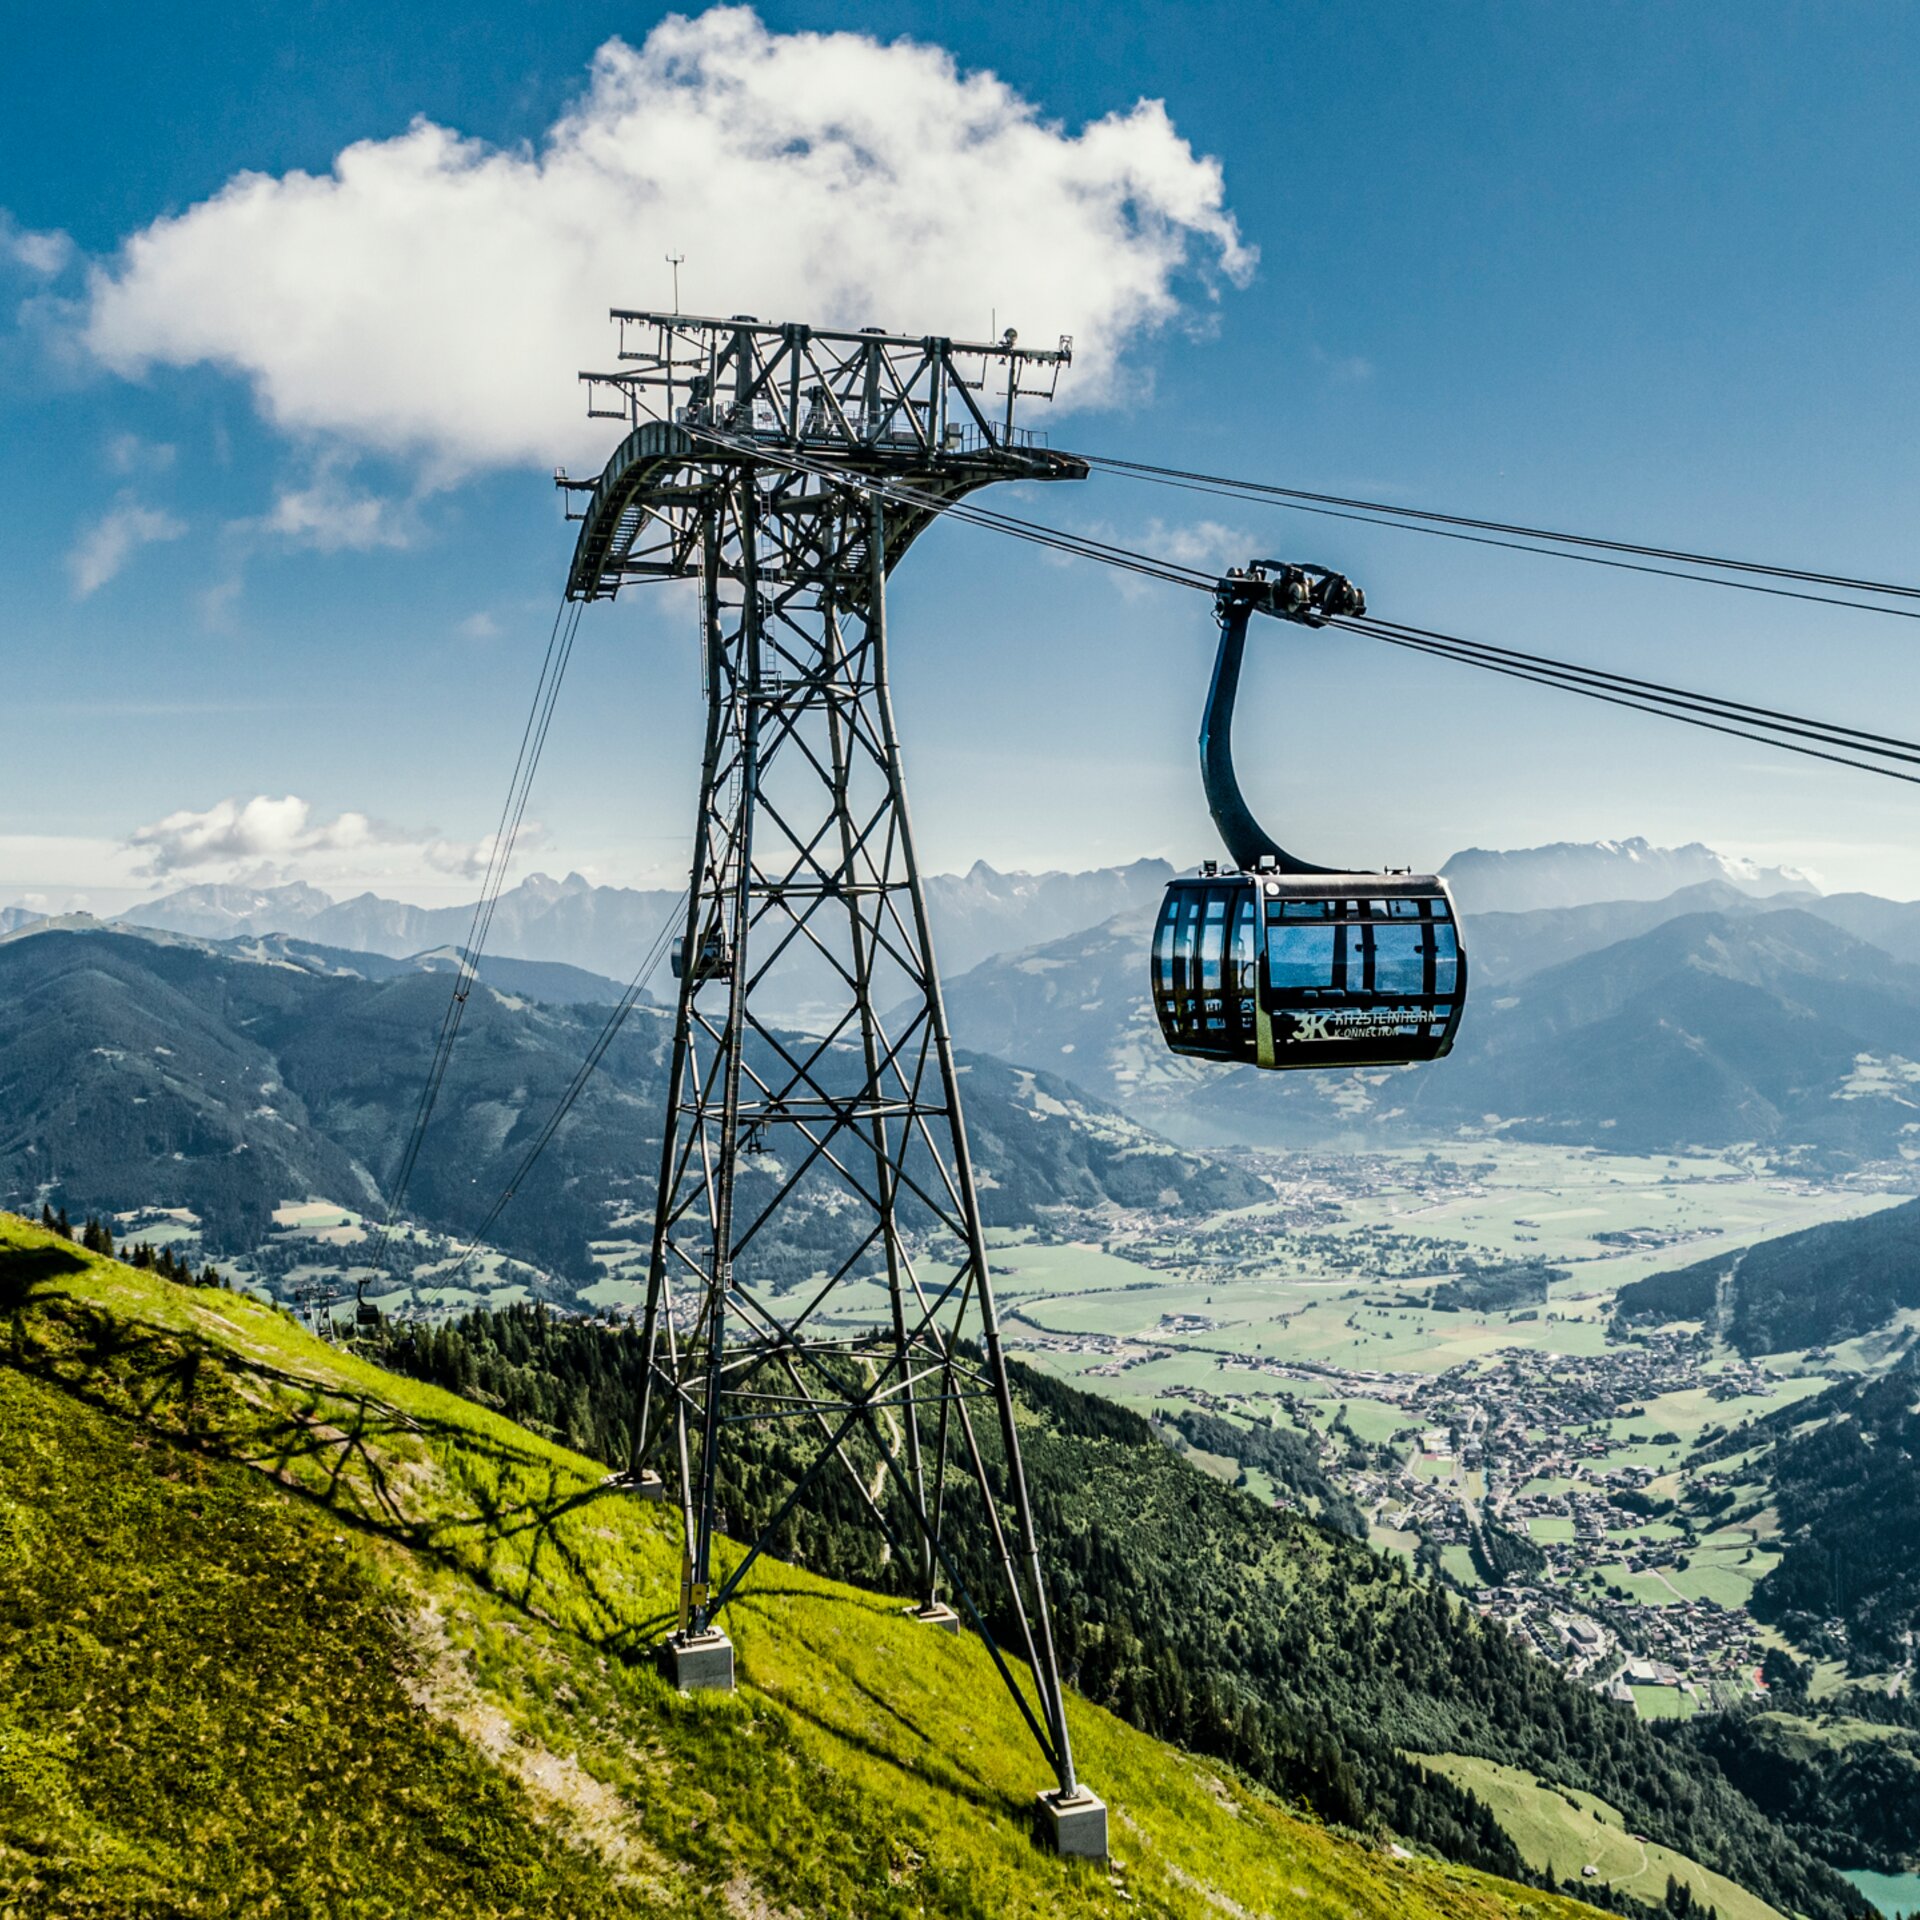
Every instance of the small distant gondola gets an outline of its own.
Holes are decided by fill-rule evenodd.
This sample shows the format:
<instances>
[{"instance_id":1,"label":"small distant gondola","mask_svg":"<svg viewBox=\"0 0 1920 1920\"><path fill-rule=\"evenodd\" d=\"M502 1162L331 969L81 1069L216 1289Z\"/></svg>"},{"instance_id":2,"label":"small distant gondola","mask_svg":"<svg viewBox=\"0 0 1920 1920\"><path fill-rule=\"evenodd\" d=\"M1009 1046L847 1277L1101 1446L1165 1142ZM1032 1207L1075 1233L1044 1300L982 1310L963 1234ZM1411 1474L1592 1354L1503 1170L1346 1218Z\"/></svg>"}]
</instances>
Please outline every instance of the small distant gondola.
<instances>
[{"instance_id":1,"label":"small distant gondola","mask_svg":"<svg viewBox=\"0 0 1920 1920\"><path fill-rule=\"evenodd\" d=\"M1227 574L1215 600L1222 633L1200 738L1202 772L1209 805L1234 865L1212 862L1169 883L1151 948L1154 1004L1167 1045L1179 1054L1270 1069L1399 1065L1441 1059L1452 1047L1466 992L1466 960L1451 895L1440 877L1406 872L1356 872L1317 867L1293 858L1258 826L1241 795L1231 758L1231 723L1249 619L1257 611L1314 626L1365 612L1361 591L1338 573L1268 561Z\"/></svg>"}]
</instances>

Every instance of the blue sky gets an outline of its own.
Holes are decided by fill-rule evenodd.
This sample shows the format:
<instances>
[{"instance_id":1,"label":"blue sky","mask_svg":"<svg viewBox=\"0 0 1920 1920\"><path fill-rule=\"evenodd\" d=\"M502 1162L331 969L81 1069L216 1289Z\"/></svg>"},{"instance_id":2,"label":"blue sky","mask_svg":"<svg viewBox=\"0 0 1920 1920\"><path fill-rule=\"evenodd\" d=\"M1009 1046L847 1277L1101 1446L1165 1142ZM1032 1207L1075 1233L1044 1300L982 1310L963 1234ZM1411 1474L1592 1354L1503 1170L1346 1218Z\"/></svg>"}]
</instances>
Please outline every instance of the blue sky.
<instances>
[{"instance_id":1,"label":"blue sky","mask_svg":"<svg viewBox=\"0 0 1920 1920\"><path fill-rule=\"evenodd\" d=\"M133 295L127 241L254 175L327 174L353 142L400 143L417 116L535 169L608 40L646 46L657 11L481 2L453 12L352 5L70 9L0 28L0 470L9 754L0 759L0 897L116 905L151 887L249 873L445 900L471 892L458 862L495 819L570 545L546 474L600 451L571 391L575 337L526 322L502 350L464 321L402 338L373 281L412 265L359 232L201 222L224 249L205 271L173 242ZM1043 228L998 225L996 180L970 174L941 240L988 312L1034 339L1080 321L1082 404L1049 423L1055 444L1894 579L1917 576L1920 15L1865 4L1833 8L763 6L774 60L791 34L850 31L944 48L963 76L990 72L1039 112L1039 166L1072 183L1085 126L1157 99L1194 156L1219 162L1221 207L1184 233L1185 265L1152 272L1152 295L1056 315ZM1311 858L1426 864L1459 847L1646 833L1810 866L1830 884L1920 895L1913 791L1339 639L1273 632L1250 671L1240 736L1248 786L1279 835ZM1213 637L1203 603L1001 547L959 526L932 533L894 587L898 693L924 850L934 865L1062 866L1212 853L1191 746ZM1920 668L1912 626L1099 481L1036 496L1021 509L1148 547L1315 558L1354 574L1380 613L1909 734L1920 729ZM634 600L589 610L534 805L542 833L521 864L639 884L676 876L692 811L696 651L687 607ZM710 191L630 210L574 305L666 301L666 251L685 252L685 303L730 307L769 244L749 210ZM875 320L907 330L966 323L901 308L947 283L925 257L889 283L886 239L855 203L798 212L826 242L775 271L763 315L843 249L866 260ZM353 380L300 358L303 307L273 304L288 279L345 308ZM1124 156L1177 197L1202 179L1139 121ZM830 49L779 109L800 116L856 64ZM297 795L237 840L217 808ZM1112 288L1143 270L1140 238L1114 248ZM1259 264L1238 270L1217 230L1227 216ZM504 221L477 230L514 260L520 235ZM527 229L528 276L560 257Z\"/></svg>"}]
</instances>

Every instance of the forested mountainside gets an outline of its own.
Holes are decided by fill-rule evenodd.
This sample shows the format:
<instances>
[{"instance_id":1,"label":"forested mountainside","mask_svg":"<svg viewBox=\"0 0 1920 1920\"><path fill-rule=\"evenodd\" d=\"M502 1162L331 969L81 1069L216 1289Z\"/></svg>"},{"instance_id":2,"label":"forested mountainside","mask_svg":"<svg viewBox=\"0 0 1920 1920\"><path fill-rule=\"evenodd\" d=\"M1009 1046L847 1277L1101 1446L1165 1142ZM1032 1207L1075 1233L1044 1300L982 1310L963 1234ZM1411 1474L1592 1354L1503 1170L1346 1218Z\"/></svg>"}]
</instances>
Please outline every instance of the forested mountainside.
<instances>
[{"instance_id":1,"label":"forested mountainside","mask_svg":"<svg viewBox=\"0 0 1920 1920\"><path fill-rule=\"evenodd\" d=\"M1893 1873L1920 1870L1920 1702L1911 1693L1889 1697L1883 1688L1852 1687L1830 1695L1814 1708L1788 1677L1790 1662L1773 1662L1773 1691L1764 1710L1699 1716L1677 1727L1675 1738L1709 1756L1761 1810L1826 1859Z\"/></svg>"},{"instance_id":2,"label":"forested mountainside","mask_svg":"<svg viewBox=\"0 0 1920 1920\"><path fill-rule=\"evenodd\" d=\"M1920 1343L1911 1343L1894 1366L1872 1377L1841 1381L1822 1393L1735 1428L1695 1456L1704 1462L1740 1455L1740 1481L1758 1481L1778 1514L1782 1559L1755 1587L1750 1605L1756 1617L1776 1622L1803 1649L1846 1660L1860 1670L1897 1670L1912 1665L1920 1643Z\"/></svg>"},{"instance_id":3,"label":"forested mountainside","mask_svg":"<svg viewBox=\"0 0 1920 1920\"><path fill-rule=\"evenodd\" d=\"M1617 1312L1628 1321L1703 1320L1715 1315L1731 1343L1749 1355L1822 1347L1876 1332L1904 1309L1920 1309L1920 1205L1919 1201L1777 1237L1740 1252L1724 1254L1621 1287L1616 1300Z\"/></svg>"},{"instance_id":4,"label":"forested mountainside","mask_svg":"<svg viewBox=\"0 0 1920 1920\"><path fill-rule=\"evenodd\" d=\"M1574 1920L1589 1908L1460 1867L1408 1857L1293 1815L1233 1766L1180 1753L1075 1696L1067 1702L1077 1753L1114 1810L1115 1856L1104 1868L1054 1859L1028 1837L1039 1757L977 1643L911 1623L896 1601L770 1562L729 1613L741 1684L735 1696L674 1694L647 1656L678 1579L678 1539L669 1514L618 1495L594 1463L481 1407L319 1343L260 1301L139 1273L0 1218L0 1911L117 1920L281 1914L331 1920L559 1920L807 1913L1052 1920L1136 1909L1182 1920L1283 1911L1302 1920Z\"/></svg>"},{"instance_id":5,"label":"forested mountainside","mask_svg":"<svg viewBox=\"0 0 1920 1920\"><path fill-rule=\"evenodd\" d=\"M1273 1511L1189 1467L1135 1414L1019 1367L1026 1469L1052 1556L1056 1634L1074 1685L1140 1728L1226 1760L1341 1824L1386 1829L1460 1859L1517 1871L1511 1843L1482 1806L1409 1763L1407 1753L1474 1754L1610 1801L1628 1825L1789 1910L1830 1917L1859 1909L1850 1888L1768 1821L1701 1755L1666 1742L1631 1713L1573 1684L1400 1564L1298 1514ZM385 1325L373 1346L384 1362L475 1396L624 1466L637 1412L641 1357L637 1335L521 1308L433 1327ZM782 1553L820 1572L898 1589L898 1572L859 1497L838 1473L821 1477L777 1537ZM771 1436L743 1430L724 1489L727 1512L741 1525L768 1518L807 1446L785 1427ZM997 1583L985 1555L961 1545L961 1573L983 1604Z\"/></svg>"},{"instance_id":6,"label":"forested mountainside","mask_svg":"<svg viewBox=\"0 0 1920 1920\"><path fill-rule=\"evenodd\" d=\"M49 1197L78 1213L149 1205L193 1208L212 1247L239 1251L264 1240L275 1205L308 1195L369 1208L400 1158L448 999L445 978L415 971L376 981L101 931L32 933L0 945L0 1191L33 1212ZM1241 1170L1177 1149L1072 1087L975 1056L964 1061L970 1137L989 1222L1022 1225L1047 1207L1122 1204L1205 1210L1263 1198L1267 1189ZM469 995L462 1034L407 1197L411 1216L451 1235L474 1229L558 1103L607 1018L603 1009L540 1004L482 987ZM624 1209L651 1209L668 1060L667 1020L637 1007L498 1227L501 1245L576 1284L595 1277L588 1244ZM812 1271L805 1194L766 1253ZM840 1049L822 1071L859 1075L858 1051ZM771 1175L750 1168L741 1176L742 1206Z\"/></svg>"}]
</instances>

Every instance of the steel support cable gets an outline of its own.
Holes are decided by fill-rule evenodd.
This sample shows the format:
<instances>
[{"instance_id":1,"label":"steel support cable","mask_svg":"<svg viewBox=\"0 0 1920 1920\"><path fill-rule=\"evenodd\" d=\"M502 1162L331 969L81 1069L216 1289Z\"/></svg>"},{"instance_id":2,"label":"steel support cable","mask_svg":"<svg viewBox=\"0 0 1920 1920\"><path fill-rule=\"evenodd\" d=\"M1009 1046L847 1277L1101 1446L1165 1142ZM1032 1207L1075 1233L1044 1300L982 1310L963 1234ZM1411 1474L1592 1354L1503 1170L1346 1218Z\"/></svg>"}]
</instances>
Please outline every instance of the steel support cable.
<instances>
[{"instance_id":1,"label":"steel support cable","mask_svg":"<svg viewBox=\"0 0 1920 1920\"><path fill-rule=\"evenodd\" d=\"M1561 690L1571 690L1613 705L1678 721L1735 738L1745 739L1781 750L1919 785L1920 776L1905 774L1889 767L1795 744L1769 734L1707 720L1667 707L1608 694L1591 687L1569 687L1565 682L1517 668L1497 667L1479 659L1430 644L1375 632L1370 636L1393 646L1483 668L1510 677Z\"/></svg>"},{"instance_id":2,"label":"steel support cable","mask_svg":"<svg viewBox=\"0 0 1920 1920\"><path fill-rule=\"evenodd\" d=\"M1849 755L1863 752L1886 759L1920 761L1920 744L1660 685L1552 659L1378 621L1359 624L1343 620L1334 623L1391 644L1576 693L1861 770L1914 782L1916 777ZM1000 513L946 500L915 487L852 475L829 464L704 429L707 437L730 449L866 493L969 522L1075 556L1095 560L1172 584L1212 593L1218 582L1200 570ZM1824 746L1795 745L1790 735Z\"/></svg>"},{"instance_id":3,"label":"steel support cable","mask_svg":"<svg viewBox=\"0 0 1920 1920\"><path fill-rule=\"evenodd\" d=\"M388 1222L381 1249L383 1259L394 1216L411 1177L446 1072L471 988L476 979L510 862L580 620L581 605L563 603L552 634L514 770L500 824L496 831L468 939L455 971L455 983L408 1144L390 1199Z\"/></svg>"},{"instance_id":4,"label":"steel support cable","mask_svg":"<svg viewBox=\"0 0 1920 1920\"><path fill-rule=\"evenodd\" d=\"M1400 636L1431 642L1577 679L1600 683L1682 707L1715 712L1787 733L1842 744L1882 757L1920 764L1920 743L1879 734L1669 685L1575 664L1490 643L1469 640L1374 616L1363 616L1356 620L1338 622L1355 630L1389 629Z\"/></svg>"},{"instance_id":5,"label":"steel support cable","mask_svg":"<svg viewBox=\"0 0 1920 1920\"><path fill-rule=\"evenodd\" d=\"M437 1102L492 924L580 622L583 604L563 599L556 613L531 703L465 946L459 952L453 987L405 1147L389 1191L386 1216L372 1262L374 1272L386 1272L395 1224ZM364 1301L365 1278L356 1285L356 1298Z\"/></svg>"},{"instance_id":6,"label":"steel support cable","mask_svg":"<svg viewBox=\"0 0 1920 1920\"><path fill-rule=\"evenodd\" d=\"M1920 586L1866 579L1763 562L1749 561L1594 536L1584 535L1304 490L1098 455L1082 455L1090 464L1101 469L1190 487L1221 489L1245 498L1273 498L1390 517L1397 521L1412 521L1547 542L1557 546L1579 547L1732 572L1920 602ZM1870 608L1874 611L1892 612L1896 609Z\"/></svg>"},{"instance_id":7,"label":"steel support cable","mask_svg":"<svg viewBox=\"0 0 1920 1920\"><path fill-rule=\"evenodd\" d=\"M1920 620L1920 608L1898 607L1693 571L1491 536L1361 512L1305 504L1294 500L1276 499L1252 483L1207 483L1135 473L1105 463L1096 457L1090 463L1103 471L1214 497L1277 507L1282 510L1613 569L1878 614Z\"/></svg>"},{"instance_id":8,"label":"steel support cable","mask_svg":"<svg viewBox=\"0 0 1920 1920\"><path fill-rule=\"evenodd\" d=\"M1443 639L1423 639L1378 625L1366 626L1338 619L1334 624L1395 647L1481 668L1490 672L1590 698L1793 753L1919 785L1920 775L1904 773L1894 767L1800 744L1775 734L1706 718L1700 713L1687 711L1679 704L1632 698L1623 693L1607 691L1602 683L1577 673L1561 674L1519 665L1504 665L1466 647L1450 645Z\"/></svg>"},{"instance_id":9,"label":"steel support cable","mask_svg":"<svg viewBox=\"0 0 1920 1920\"><path fill-rule=\"evenodd\" d=\"M560 1099L451 1270L434 1281L437 1286L451 1285L464 1273L491 1230L549 1144L627 1020L664 955L688 893L683 889L655 938Z\"/></svg>"}]
</instances>

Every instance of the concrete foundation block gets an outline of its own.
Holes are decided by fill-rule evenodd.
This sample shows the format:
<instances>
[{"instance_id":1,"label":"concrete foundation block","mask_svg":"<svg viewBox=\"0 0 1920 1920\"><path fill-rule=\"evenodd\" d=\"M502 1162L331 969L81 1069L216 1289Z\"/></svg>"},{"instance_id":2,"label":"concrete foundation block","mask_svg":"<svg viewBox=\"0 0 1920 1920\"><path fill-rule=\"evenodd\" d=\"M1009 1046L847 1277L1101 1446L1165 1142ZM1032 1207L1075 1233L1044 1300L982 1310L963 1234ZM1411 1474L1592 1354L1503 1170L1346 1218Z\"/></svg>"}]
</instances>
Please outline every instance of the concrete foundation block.
<instances>
[{"instance_id":1,"label":"concrete foundation block","mask_svg":"<svg viewBox=\"0 0 1920 1920\"><path fill-rule=\"evenodd\" d=\"M1108 1854L1107 1813L1104 1803L1086 1787L1080 1785L1070 1797L1056 1789L1036 1796L1036 1825L1041 1841L1062 1857L1105 1860Z\"/></svg>"},{"instance_id":2,"label":"concrete foundation block","mask_svg":"<svg viewBox=\"0 0 1920 1920\"><path fill-rule=\"evenodd\" d=\"M625 1474L610 1475L605 1483L608 1489L628 1497L650 1502L663 1502L666 1497L666 1489L660 1474L650 1469L644 1469L636 1476Z\"/></svg>"},{"instance_id":3,"label":"concrete foundation block","mask_svg":"<svg viewBox=\"0 0 1920 1920\"><path fill-rule=\"evenodd\" d=\"M960 1630L960 1618L953 1608L938 1600L929 1605L909 1610L909 1617L918 1622L949 1633L957 1634Z\"/></svg>"},{"instance_id":4,"label":"concrete foundation block","mask_svg":"<svg viewBox=\"0 0 1920 1920\"><path fill-rule=\"evenodd\" d=\"M729 1637L715 1629L704 1633L675 1634L660 1649L661 1668L673 1686L683 1691L711 1690L729 1692L734 1691L734 1647Z\"/></svg>"}]
</instances>

